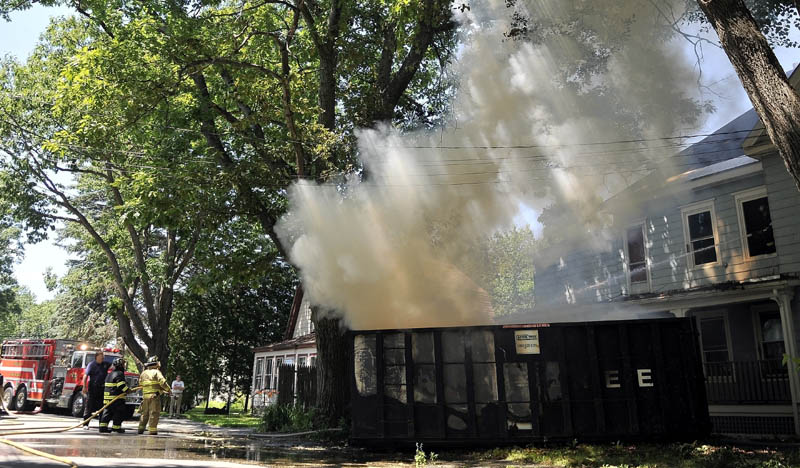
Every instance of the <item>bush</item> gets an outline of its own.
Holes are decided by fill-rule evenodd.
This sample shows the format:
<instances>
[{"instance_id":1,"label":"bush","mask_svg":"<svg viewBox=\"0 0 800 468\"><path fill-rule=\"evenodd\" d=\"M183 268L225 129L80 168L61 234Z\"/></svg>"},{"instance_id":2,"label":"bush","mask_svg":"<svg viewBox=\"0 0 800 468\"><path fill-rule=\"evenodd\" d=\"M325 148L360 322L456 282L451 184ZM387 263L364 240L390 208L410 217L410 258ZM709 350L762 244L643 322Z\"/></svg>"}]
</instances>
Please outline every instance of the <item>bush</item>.
<instances>
[{"instance_id":1,"label":"bush","mask_svg":"<svg viewBox=\"0 0 800 468\"><path fill-rule=\"evenodd\" d=\"M740 451L727 447L720 447L712 452L702 460L701 466L704 468L738 468L747 466L747 460Z\"/></svg>"},{"instance_id":2,"label":"bush","mask_svg":"<svg viewBox=\"0 0 800 468\"><path fill-rule=\"evenodd\" d=\"M316 415L315 411L311 408L307 409L297 405L289 405L275 404L265 407L260 428L264 432L300 432L309 431L314 428L314 422Z\"/></svg>"}]
</instances>

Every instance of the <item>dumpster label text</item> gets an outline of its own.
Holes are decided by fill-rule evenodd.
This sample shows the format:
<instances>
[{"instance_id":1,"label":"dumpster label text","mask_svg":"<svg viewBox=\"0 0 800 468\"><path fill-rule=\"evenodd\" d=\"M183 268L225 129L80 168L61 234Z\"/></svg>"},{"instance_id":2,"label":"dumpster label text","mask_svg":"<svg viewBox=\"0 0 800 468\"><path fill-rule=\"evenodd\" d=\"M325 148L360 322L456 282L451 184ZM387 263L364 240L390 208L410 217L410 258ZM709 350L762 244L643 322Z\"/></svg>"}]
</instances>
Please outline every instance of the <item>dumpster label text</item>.
<instances>
[{"instance_id":1,"label":"dumpster label text","mask_svg":"<svg viewBox=\"0 0 800 468\"><path fill-rule=\"evenodd\" d=\"M515 330L515 336L516 354L540 354L539 334L538 330Z\"/></svg>"}]
</instances>

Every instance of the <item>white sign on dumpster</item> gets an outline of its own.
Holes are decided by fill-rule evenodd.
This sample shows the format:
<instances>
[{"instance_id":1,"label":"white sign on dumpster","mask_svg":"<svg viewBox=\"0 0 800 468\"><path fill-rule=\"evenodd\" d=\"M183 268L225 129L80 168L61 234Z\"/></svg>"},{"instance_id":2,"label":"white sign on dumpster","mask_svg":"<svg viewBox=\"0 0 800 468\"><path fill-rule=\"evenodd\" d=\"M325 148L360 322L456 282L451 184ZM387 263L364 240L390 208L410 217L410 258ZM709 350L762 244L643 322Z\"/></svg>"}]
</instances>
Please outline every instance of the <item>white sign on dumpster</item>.
<instances>
[{"instance_id":1,"label":"white sign on dumpster","mask_svg":"<svg viewBox=\"0 0 800 468\"><path fill-rule=\"evenodd\" d=\"M515 336L516 354L540 354L539 334L537 330L515 330Z\"/></svg>"}]
</instances>

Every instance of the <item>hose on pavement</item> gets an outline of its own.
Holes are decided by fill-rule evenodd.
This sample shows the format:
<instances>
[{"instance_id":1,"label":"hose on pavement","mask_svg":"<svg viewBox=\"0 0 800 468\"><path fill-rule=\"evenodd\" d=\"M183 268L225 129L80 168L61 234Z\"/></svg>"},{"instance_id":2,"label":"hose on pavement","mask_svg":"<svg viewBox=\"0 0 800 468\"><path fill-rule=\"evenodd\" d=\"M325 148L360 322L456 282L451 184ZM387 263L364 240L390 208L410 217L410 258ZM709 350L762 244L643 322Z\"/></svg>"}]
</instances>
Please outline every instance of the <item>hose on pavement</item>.
<instances>
[{"instance_id":1,"label":"hose on pavement","mask_svg":"<svg viewBox=\"0 0 800 468\"><path fill-rule=\"evenodd\" d=\"M93 413L87 418L72 426L57 428L46 428L24 429L0 432L0 442L30 454L42 457L77 468L77 464L71 460L46 453L27 446L1 437L19 435L57 433L64 432L80 427L85 424L87 424L109 406L118 400L127 396L127 394L141 389L141 385L115 397L101 408ZM2 407L2 401L0 398L0 407Z\"/></svg>"}]
</instances>

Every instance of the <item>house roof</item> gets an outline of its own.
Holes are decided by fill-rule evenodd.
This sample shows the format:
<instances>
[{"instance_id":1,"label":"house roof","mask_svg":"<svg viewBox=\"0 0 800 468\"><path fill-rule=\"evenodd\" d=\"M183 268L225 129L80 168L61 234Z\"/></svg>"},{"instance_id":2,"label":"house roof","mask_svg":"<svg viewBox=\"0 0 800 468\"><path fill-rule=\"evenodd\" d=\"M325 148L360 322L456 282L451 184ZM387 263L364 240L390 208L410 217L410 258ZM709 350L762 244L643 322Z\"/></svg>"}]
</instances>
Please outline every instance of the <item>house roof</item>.
<instances>
[{"instance_id":1,"label":"house roof","mask_svg":"<svg viewBox=\"0 0 800 468\"><path fill-rule=\"evenodd\" d=\"M288 340L293 337L299 313L302 307L304 292L301 284L299 283L296 288L292 305L290 311L289 319L283 336L284 340Z\"/></svg>"},{"instance_id":2,"label":"house roof","mask_svg":"<svg viewBox=\"0 0 800 468\"><path fill-rule=\"evenodd\" d=\"M695 181L707 176L721 173L757 162L756 160L746 156L742 146L760 120L755 110L751 108L733 119L706 137L688 147L670 159L669 164L664 164L630 186L606 200L606 206L612 206L621 200L625 200L632 193L646 194L651 197L657 195L661 189L683 182Z\"/></svg>"},{"instance_id":3,"label":"house roof","mask_svg":"<svg viewBox=\"0 0 800 468\"><path fill-rule=\"evenodd\" d=\"M267 345L254 348L252 352L256 353L268 351L275 351L291 349L306 348L312 348L316 346L316 336L314 332L295 338L289 339L276 343L272 343Z\"/></svg>"},{"instance_id":4,"label":"house roof","mask_svg":"<svg viewBox=\"0 0 800 468\"><path fill-rule=\"evenodd\" d=\"M688 147L678 154L677 159L680 168L689 170L710 165L735 158L744 155L742 144L759 121L757 113L751 108L715 131L710 135Z\"/></svg>"}]
</instances>

